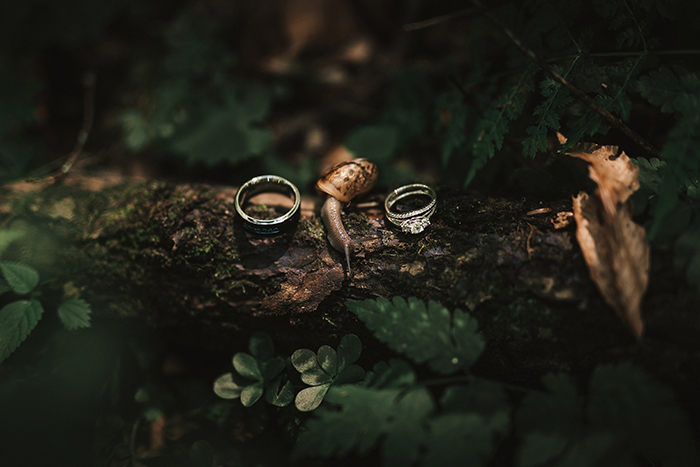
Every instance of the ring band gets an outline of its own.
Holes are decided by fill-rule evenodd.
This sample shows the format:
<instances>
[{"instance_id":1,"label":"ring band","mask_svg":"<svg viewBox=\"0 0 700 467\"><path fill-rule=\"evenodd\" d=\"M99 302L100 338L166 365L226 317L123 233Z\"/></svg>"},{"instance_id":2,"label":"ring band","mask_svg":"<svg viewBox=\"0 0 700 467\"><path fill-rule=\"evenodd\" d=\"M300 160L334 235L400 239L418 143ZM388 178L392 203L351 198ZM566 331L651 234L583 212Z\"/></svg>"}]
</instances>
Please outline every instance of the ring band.
<instances>
[{"instance_id":1,"label":"ring band","mask_svg":"<svg viewBox=\"0 0 700 467\"><path fill-rule=\"evenodd\" d=\"M301 202L301 198L298 188L293 184L287 180L281 177L273 175L264 175L253 178L240 187L235 196L234 202L236 211L243 221L243 227L249 231L261 235L271 235L289 231L294 225L298 219L298 214ZM293 200L293 205L287 212L280 216L272 219L261 219L250 216L244 212L243 206L247 200L260 193L266 192L278 192L288 196Z\"/></svg>"},{"instance_id":2,"label":"ring band","mask_svg":"<svg viewBox=\"0 0 700 467\"><path fill-rule=\"evenodd\" d=\"M410 184L396 189L389 194L385 201L385 209L388 220L395 225L399 226L404 233L418 234L424 231L430 224L429 218L433 215L437 206L437 197L435 191L429 186L422 184ZM413 197L428 197L430 200L427 204L414 210L402 211L395 209L399 201Z\"/></svg>"}]
</instances>

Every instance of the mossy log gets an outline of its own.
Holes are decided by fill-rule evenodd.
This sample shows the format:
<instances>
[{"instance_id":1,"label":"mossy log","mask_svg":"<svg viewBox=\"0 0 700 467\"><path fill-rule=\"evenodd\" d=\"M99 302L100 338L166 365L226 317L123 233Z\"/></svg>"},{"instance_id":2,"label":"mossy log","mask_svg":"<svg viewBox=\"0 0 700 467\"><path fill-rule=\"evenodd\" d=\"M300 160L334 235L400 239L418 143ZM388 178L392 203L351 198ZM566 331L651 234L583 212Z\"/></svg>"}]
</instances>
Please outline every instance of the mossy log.
<instances>
[{"instance_id":1,"label":"mossy log","mask_svg":"<svg viewBox=\"0 0 700 467\"><path fill-rule=\"evenodd\" d=\"M245 232L237 222L233 205L234 188L203 185L179 185L158 181L135 183L100 177L75 176L59 184L23 183L5 186L0 193L0 227L27 231L23 247L10 251L36 267L44 277L57 279L44 286L47 294L79 296L93 305L95 320L120 319L162 330L162 334L181 345L219 351L239 350L252 332L266 330L282 351L325 344L337 345L340 336L353 332L379 352L383 349L345 305L345 301L379 297L412 296L473 312L488 343L479 365L480 372L530 384L547 371L581 370L587 372L600 362L630 358L690 391L700 380L700 317L697 298L683 286L664 252L655 252L652 261L651 286L643 305L647 336L638 343L599 295L590 279L571 226L556 230L552 222L559 212L570 211L571 199L543 202L483 200L461 191L438 190L439 207L424 234L406 235L384 220L381 196L368 197L377 202L368 209L347 208L344 219L353 238L369 237L352 258L353 275L349 278L341 254L329 248L314 198L303 198L301 219L294 233L268 238L256 238Z\"/></svg>"}]
</instances>

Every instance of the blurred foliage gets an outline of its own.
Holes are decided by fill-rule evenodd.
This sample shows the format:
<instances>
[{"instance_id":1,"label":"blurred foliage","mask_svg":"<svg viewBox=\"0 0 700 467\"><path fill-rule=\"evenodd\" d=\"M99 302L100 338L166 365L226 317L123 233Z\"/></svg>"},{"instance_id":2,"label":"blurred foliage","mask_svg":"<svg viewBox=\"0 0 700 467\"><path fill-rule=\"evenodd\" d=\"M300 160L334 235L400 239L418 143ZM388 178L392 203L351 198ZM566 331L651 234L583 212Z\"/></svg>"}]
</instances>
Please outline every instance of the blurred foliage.
<instances>
[{"instance_id":1,"label":"blurred foliage","mask_svg":"<svg viewBox=\"0 0 700 467\"><path fill-rule=\"evenodd\" d=\"M232 73L235 61L231 52L216 39L218 27L210 21L204 22L191 12L187 12L171 23L163 35L167 50L160 60L158 77L152 90L148 91L149 109L128 109L120 116L126 147L136 153L154 142L161 144L164 150L184 157L190 164L201 163L210 167L224 162L237 163L267 151L272 141L271 132L261 125L269 114L274 91L262 84L250 81Z\"/></svg>"},{"instance_id":2,"label":"blurred foliage","mask_svg":"<svg viewBox=\"0 0 700 467\"><path fill-rule=\"evenodd\" d=\"M487 465L508 437L517 447L516 465L632 465L640 455L656 465L698 465L691 428L668 390L628 363L597 366L584 393L569 375L547 375L542 380L543 391L519 388L525 398L511 397L514 388L474 376L471 369L486 345L473 318L460 310L449 311L438 303L399 298L347 303L378 339L408 359L377 363L367 372L355 364L363 347L355 335L346 336L337 348L302 349L280 358L266 333L253 334L248 351L233 355L233 369L214 382L214 393L252 411L268 406L287 421L290 434L298 436L293 458L337 457L378 452L385 465ZM0 4L0 182L25 177L45 149L40 127L51 90L41 56L68 49L87 61L97 40L109 38L110 28L127 17L141 28L143 49L126 61L128 92L118 96L121 140L129 151L183 159L189 165L239 167L253 158L302 187L312 178L315 162L309 158L297 164L275 153L269 121L283 90L279 86L245 75L217 18L187 4L109 0L101 2L34 0ZM554 70L631 127L639 114L670 126L658 158L636 157L641 188L635 195L635 208L656 245L673 244L674 262L700 291L700 80L696 62L679 51L662 49L680 45L659 33L697 31L698 5L688 0L573 0L530 0L498 3L488 9L532 50L543 55ZM598 113L581 105L565 87L535 66L491 20L478 15L470 19L464 53L466 65L437 64L438 72L414 69L397 70L379 112L349 131L344 145L354 154L378 162L386 186L421 177L420 173L397 168L396 159L429 147L441 163L446 179L455 172L463 185L489 189L502 182L485 169L521 150L527 165L534 159L545 160L544 168L530 169L532 187L542 186L540 175L549 176L549 193L564 194L550 169L554 156L553 131L565 133L568 147L585 138L600 140L611 130ZM23 260L0 258L0 360L5 360L32 333L44 314L40 269ZM108 349L93 343L89 356L79 347L48 371L81 404L86 393L104 394L104 380L77 391L80 382L117 366ZM66 330L90 327L91 306L75 296L56 304L58 321ZM145 420L162 421L165 411L153 385L142 384L135 397ZM206 442L196 442L189 451L190 464L212 466L212 449ZM4 407L19 399L23 382L15 374L0 389ZM234 411L214 404L206 409L214 423L223 426ZM0 230L0 253L23 235L15 230ZM112 456L119 462L134 455L128 445L116 444ZM37 396L27 406L43 415L56 407L40 404ZM18 410L9 419L13 429L29 420ZM291 78L284 86L317 87L315 82L296 83ZM154 465L177 461L168 457L143 461ZM686 68L674 65L683 58Z\"/></svg>"},{"instance_id":3,"label":"blurred foliage","mask_svg":"<svg viewBox=\"0 0 700 467\"><path fill-rule=\"evenodd\" d=\"M0 56L0 109L0 182L17 179L23 176L28 172L30 163L39 152L40 144L32 141L25 133L26 129L37 124L37 107L36 102L37 96L42 87L41 82L34 77L18 76L17 72L10 71L15 64L11 65Z\"/></svg>"},{"instance_id":4,"label":"blurred foliage","mask_svg":"<svg viewBox=\"0 0 700 467\"><path fill-rule=\"evenodd\" d=\"M378 338L417 365L426 364L430 370L419 380L411 364L399 359L376 363L360 382L351 384L363 374L353 363L359 358L362 345L355 335L344 336L337 351L324 344L317 353L304 349L296 350L289 359L274 356L272 342L267 334L255 333L249 344L251 355L264 356L267 362L288 360L285 373L294 368L309 387L289 386L290 393L298 390L295 407L302 412L314 412L310 418L300 418L289 429L298 434L290 456L293 461L309 458L344 458L353 454L359 456L380 455L384 466L487 466L509 437L518 441L514 464L521 467L578 465L582 467L632 465L640 455L656 465L693 466L700 460L689 421L668 389L651 379L644 370L627 362L598 366L591 377L589 390L581 395L574 380L566 374L547 374L542 379L543 390L517 388L475 376L470 371L485 346L474 319L458 310L451 312L435 302L425 303L415 298L394 297L392 301L384 299L345 302L347 306L363 320ZM258 398L267 382L250 354L248 363L237 363L234 355L234 365L239 376L261 383ZM214 391L222 398L240 398L244 407L253 405L244 400L241 386L232 387L220 377L214 382ZM424 379L431 374L455 374L451 378ZM510 398L513 391L525 394L524 398ZM342 377L351 372L354 378Z\"/></svg>"}]
</instances>

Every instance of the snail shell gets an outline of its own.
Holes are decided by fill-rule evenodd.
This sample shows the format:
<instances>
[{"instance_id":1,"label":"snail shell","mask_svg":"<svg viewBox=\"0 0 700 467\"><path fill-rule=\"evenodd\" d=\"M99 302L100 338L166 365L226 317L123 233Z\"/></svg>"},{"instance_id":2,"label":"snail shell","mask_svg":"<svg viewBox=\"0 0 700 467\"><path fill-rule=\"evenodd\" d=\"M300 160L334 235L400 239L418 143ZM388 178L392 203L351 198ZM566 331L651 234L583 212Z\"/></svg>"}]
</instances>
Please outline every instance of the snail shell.
<instances>
[{"instance_id":1,"label":"snail shell","mask_svg":"<svg viewBox=\"0 0 700 467\"><path fill-rule=\"evenodd\" d=\"M332 247L339 251L344 252L347 263L348 276L352 275L350 265L350 254L354 251L356 242L363 240L352 240L343 226L342 217L342 203L346 203L356 196L366 193L372 188L377 178L378 173L376 165L366 159L361 158L340 163L330 168L317 183L317 190L329 194L321 209L321 215L328 231L328 238Z\"/></svg>"},{"instance_id":2,"label":"snail shell","mask_svg":"<svg viewBox=\"0 0 700 467\"><path fill-rule=\"evenodd\" d=\"M348 202L353 198L369 191L373 186L376 181L378 173L376 165L367 159L359 158L337 164L329 169L321 178L317 183L317 189L333 197L342 202Z\"/></svg>"}]
</instances>

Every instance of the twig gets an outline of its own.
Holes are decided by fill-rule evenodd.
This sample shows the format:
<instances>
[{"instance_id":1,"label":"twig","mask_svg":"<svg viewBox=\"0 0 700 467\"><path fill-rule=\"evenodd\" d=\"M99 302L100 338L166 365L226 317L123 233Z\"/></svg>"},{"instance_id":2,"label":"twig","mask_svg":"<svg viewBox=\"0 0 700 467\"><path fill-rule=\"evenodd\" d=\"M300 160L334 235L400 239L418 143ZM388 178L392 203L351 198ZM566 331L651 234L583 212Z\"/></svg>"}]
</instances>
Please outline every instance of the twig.
<instances>
[{"instance_id":1,"label":"twig","mask_svg":"<svg viewBox=\"0 0 700 467\"><path fill-rule=\"evenodd\" d=\"M47 178L49 184L54 183L63 179L75 164L80 156L87 140L93 124L94 118L95 92L95 84L96 78L94 72L87 72L83 78L84 95L83 116L83 121L82 126L78 134L74 148L66 157L65 161L60 168Z\"/></svg>"},{"instance_id":2,"label":"twig","mask_svg":"<svg viewBox=\"0 0 700 467\"><path fill-rule=\"evenodd\" d=\"M472 0L472 3L491 21L502 30L519 50L535 63L555 80L565 87L576 97L582 101L590 108L599 114L613 126L618 129L640 146L652 155L659 157L659 152L651 144L620 120L582 91L577 88L553 69L541 55L530 49L520 41L518 37L502 22L496 17L488 12L479 0Z\"/></svg>"},{"instance_id":3,"label":"twig","mask_svg":"<svg viewBox=\"0 0 700 467\"><path fill-rule=\"evenodd\" d=\"M422 29L434 26L443 22L445 22L464 16L476 13L478 10L471 8L467 8L448 14L444 15L417 22L405 24L402 29L405 31L413 31Z\"/></svg>"}]
</instances>

